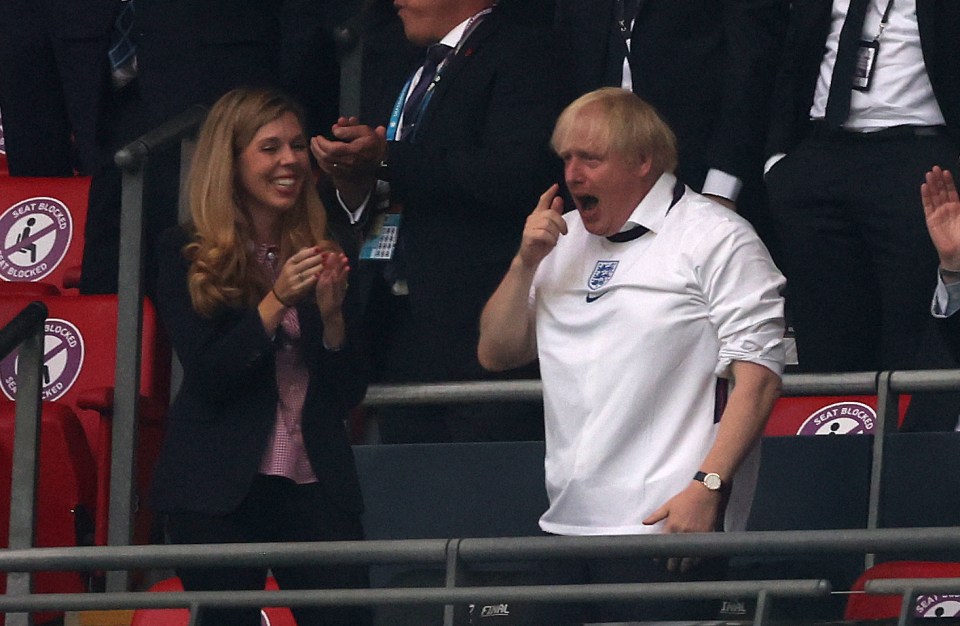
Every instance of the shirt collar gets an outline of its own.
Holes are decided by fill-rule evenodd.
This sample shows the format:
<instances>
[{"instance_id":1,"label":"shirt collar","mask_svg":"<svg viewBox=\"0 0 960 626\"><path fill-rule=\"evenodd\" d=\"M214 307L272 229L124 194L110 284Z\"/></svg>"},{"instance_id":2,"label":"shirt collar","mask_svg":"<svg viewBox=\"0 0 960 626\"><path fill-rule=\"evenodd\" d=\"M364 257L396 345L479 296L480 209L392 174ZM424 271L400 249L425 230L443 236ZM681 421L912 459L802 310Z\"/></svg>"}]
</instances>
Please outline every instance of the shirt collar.
<instances>
[{"instance_id":1,"label":"shirt collar","mask_svg":"<svg viewBox=\"0 0 960 626\"><path fill-rule=\"evenodd\" d=\"M673 190L677 180L674 174L665 171L658 179L650 190L636 207L620 230L622 232L641 225L656 233L660 230L668 212L673 203Z\"/></svg>"},{"instance_id":2,"label":"shirt collar","mask_svg":"<svg viewBox=\"0 0 960 626\"><path fill-rule=\"evenodd\" d=\"M492 5L489 7L485 8L462 22L456 26L445 36L441 39L439 43L444 44L452 48L457 48L471 24L484 14L490 12Z\"/></svg>"}]
</instances>

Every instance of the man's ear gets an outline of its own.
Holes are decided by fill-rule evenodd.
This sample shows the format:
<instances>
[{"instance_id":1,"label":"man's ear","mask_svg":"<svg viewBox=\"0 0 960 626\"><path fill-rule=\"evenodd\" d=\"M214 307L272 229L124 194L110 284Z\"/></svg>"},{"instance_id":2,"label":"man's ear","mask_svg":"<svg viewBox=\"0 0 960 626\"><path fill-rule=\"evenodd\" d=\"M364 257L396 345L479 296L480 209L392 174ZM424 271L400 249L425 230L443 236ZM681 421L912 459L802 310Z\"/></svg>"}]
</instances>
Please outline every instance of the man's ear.
<instances>
[{"instance_id":1,"label":"man's ear","mask_svg":"<svg viewBox=\"0 0 960 626\"><path fill-rule=\"evenodd\" d=\"M638 157L634 167L640 177L646 179L650 176L653 170L653 160L649 155L641 154Z\"/></svg>"}]
</instances>

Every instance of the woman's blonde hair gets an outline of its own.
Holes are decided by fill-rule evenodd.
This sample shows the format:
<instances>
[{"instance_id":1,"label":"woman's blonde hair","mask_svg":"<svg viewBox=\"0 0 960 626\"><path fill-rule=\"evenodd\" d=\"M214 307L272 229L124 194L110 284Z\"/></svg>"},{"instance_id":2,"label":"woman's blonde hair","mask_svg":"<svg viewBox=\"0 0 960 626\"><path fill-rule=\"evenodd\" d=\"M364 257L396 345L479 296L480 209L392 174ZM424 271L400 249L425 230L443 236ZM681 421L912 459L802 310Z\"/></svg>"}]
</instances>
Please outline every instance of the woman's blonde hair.
<instances>
[{"instance_id":1,"label":"woman's blonde hair","mask_svg":"<svg viewBox=\"0 0 960 626\"><path fill-rule=\"evenodd\" d=\"M201 314L210 316L223 306L254 306L270 288L257 265L252 223L242 204L237 165L240 154L249 145L260 128L288 113L293 113L303 127L304 116L301 108L292 98L278 91L254 89L235 89L222 96L212 107L200 131L188 180L189 202L193 225L193 239L183 250L191 264L188 273L188 286L193 306ZM335 248L327 239L327 220L326 213L308 171L308 178L293 208L283 213L281 219L280 260L284 261L302 247L313 245Z\"/></svg>"}]
</instances>

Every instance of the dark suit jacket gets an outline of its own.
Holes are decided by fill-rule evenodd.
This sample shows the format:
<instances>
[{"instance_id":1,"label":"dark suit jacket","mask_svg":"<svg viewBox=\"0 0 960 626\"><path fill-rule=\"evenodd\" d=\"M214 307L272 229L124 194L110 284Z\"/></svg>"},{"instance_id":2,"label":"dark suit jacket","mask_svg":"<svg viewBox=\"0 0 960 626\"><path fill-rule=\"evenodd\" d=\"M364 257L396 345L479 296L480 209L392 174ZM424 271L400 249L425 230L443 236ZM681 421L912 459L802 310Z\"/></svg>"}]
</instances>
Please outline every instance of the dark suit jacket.
<instances>
[{"instance_id":1,"label":"dark suit jacket","mask_svg":"<svg viewBox=\"0 0 960 626\"><path fill-rule=\"evenodd\" d=\"M420 327L410 345L409 361L419 368L418 379L474 378L482 373L476 358L477 327L481 308L502 277L518 247L524 222L542 192L560 177L560 161L551 153L548 142L560 105L560 86L547 32L519 25L495 10L481 22L445 68L412 139L390 143L388 157L392 198L403 205L403 230L411 315ZM378 102L363 108L370 113L366 123L386 124L398 93L381 93ZM411 74L415 67L405 70L403 80Z\"/></svg>"},{"instance_id":2,"label":"dark suit jacket","mask_svg":"<svg viewBox=\"0 0 960 626\"><path fill-rule=\"evenodd\" d=\"M256 308L228 308L209 318L201 317L192 307L185 278L189 265L181 251L188 239L179 227L164 234L161 244L157 307L185 372L182 386L171 406L167 419L167 434L153 479L152 506L160 512L188 511L218 514L229 512L242 501L259 469L275 420L278 395L274 355L277 345L266 335ZM360 402L366 389L366 376L359 357L356 337L351 334L343 350L330 353L322 347L322 325L317 308L307 301L297 308L302 332L304 360L311 375L301 422L303 438L313 470L325 490L344 510L359 513L363 507L351 449L343 422L349 409Z\"/></svg>"},{"instance_id":3,"label":"dark suit jacket","mask_svg":"<svg viewBox=\"0 0 960 626\"><path fill-rule=\"evenodd\" d=\"M241 0L147 0L137 4L135 30L140 68L139 80L152 127L175 116L195 104L210 105L228 90L240 86L280 87L297 97L307 110L309 134L327 130L336 119L339 93L339 68L332 36L333 22L343 18L334 9L342 3L325 0L274 0L265 2Z\"/></svg>"},{"instance_id":4,"label":"dark suit jacket","mask_svg":"<svg viewBox=\"0 0 960 626\"><path fill-rule=\"evenodd\" d=\"M72 176L75 169L84 174L92 174L98 162L99 125L102 106L107 97L109 65L107 55L111 31L121 0L1 0L0 5L0 107L3 111L10 173L23 176Z\"/></svg>"},{"instance_id":5,"label":"dark suit jacket","mask_svg":"<svg viewBox=\"0 0 960 626\"><path fill-rule=\"evenodd\" d=\"M792 4L790 24L785 47L783 63L776 84L773 102L774 106L766 154L786 153L806 135L818 75L831 22L832 0L795 0ZM950 0L916 0L917 18L926 70L949 132L960 142L960 39L956 36L960 29L960 3Z\"/></svg>"},{"instance_id":6,"label":"dark suit jacket","mask_svg":"<svg viewBox=\"0 0 960 626\"><path fill-rule=\"evenodd\" d=\"M680 151L680 178L700 190L708 169L716 168L746 180L758 177L768 110L769 96L786 25L788 3L783 0L640 0L631 40L631 57L634 91L658 110L677 135ZM612 52L623 45L613 30L615 0L558 0L556 17L557 39L566 43L566 61L575 83L574 97L605 85L620 85L619 58Z\"/></svg>"}]
</instances>

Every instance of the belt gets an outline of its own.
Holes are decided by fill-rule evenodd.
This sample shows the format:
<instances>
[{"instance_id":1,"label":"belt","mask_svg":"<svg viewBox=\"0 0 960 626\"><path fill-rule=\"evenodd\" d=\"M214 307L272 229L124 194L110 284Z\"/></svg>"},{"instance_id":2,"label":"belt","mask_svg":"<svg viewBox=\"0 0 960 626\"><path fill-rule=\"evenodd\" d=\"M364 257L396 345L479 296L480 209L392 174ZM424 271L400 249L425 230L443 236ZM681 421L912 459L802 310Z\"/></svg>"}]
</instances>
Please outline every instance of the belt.
<instances>
[{"instance_id":1,"label":"belt","mask_svg":"<svg viewBox=\"0 0 960 626\"><path fill-rule=\"evenodd\" d=\"M811 120L808 127L807 136L812 138L862 142L881 141L895 139L926 138L944 136L948 135L946 127L942 125L929 126L909 125L901 125L885 128L881 130L869 132L830 128L823 120Z\"/></svg>"}]
</instances>

